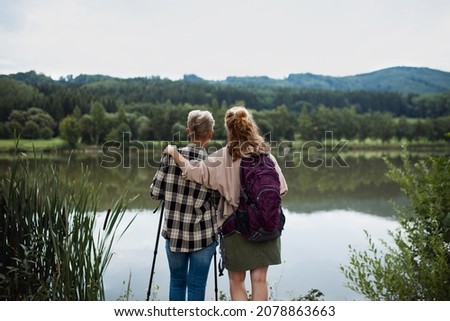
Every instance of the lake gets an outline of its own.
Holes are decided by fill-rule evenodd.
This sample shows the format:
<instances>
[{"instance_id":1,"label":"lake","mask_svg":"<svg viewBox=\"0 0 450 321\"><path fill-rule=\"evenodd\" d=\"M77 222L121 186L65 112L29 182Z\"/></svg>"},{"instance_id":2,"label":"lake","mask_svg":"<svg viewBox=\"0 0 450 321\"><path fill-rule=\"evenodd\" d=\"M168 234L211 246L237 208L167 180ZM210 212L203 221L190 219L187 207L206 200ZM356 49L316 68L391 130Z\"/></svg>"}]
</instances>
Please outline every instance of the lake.
<instances>
[{"instance_id":1,"label":"lake","mask_svg":"<svg viewBox=\"0 0 450 321\"><path fill-rule=\"evenodd\" d=\"M364 250L369 246L364 233L365 229L376 240L381 238L389 242L388 231L395 229L398 225L395 219L396 213L391 202L402 204L407 202L396 184L386 177L386 168L381 153L350 153L342 155L341 161L330 158L323 162L303 162L295 157L278 159L287 181L290 192L283 198L283 205L287 219L282 238L282 265L269 267L268 281L271 300L289 300L305 294L312 289L319 289L324 295L323 300L364 300L361 295L350 290L343 285L346 280L339 267L348 264L350 256L349 247ZM132 291L129 300L146 300L160 212L152 213L159 203L149 198L149 186L155 172L159 155L144 160L140 154L124 155L119 166L105 166L105 155L101 153L73 153L71 157L71 165L74 177L81 171L81 163L90 169L92 182L102 184L103 192L100 203L101 213L98 219L102 220L106 210L119 195L126 191L130 196L139 195L130 205L125 215L124 225L134 217L134 222L114 247L114 255L104 277L107 300L121 300L130 279ZM168 268L163 239L160 237L153 281L152 300L168 300ZM215 300L214 267L211 267L207 288L207 300ZM218 278L218 289L229 299L228 282L226 274ZM53 162L67 162L67 154L47 159ZM9 165L9 157L2 157L0 161L2 170ZM399 154L389 154L389 158L395 163L401 164ZM415 155L413 159L423 158L428 155Z\"/></svg>"}]
</instances>

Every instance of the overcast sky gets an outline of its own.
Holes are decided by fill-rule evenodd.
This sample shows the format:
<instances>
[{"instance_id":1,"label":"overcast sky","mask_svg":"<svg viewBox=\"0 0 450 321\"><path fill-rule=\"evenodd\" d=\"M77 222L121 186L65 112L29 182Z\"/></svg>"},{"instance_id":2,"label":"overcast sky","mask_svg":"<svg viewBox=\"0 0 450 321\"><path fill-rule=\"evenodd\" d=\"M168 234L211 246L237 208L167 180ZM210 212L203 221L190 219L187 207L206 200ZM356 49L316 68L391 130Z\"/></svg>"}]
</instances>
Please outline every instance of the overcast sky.
<instances>
[{"instance_id":1,"label":"overcast sky","mask_svg":"<svg viewBox=\"0 0 450 321\"><path fill-rule=\"evenodd\" d=\"M163 78L180 79L185 74L194 74L209 80L224 79L228 76L266 76L282 79L293 73L311 73L335 76L345 76L369 72L383 68L397 66L427 67L450 72L450 1L445 0L188 0L0 0L0 75L33 70L57 79L61 76L85 74L102 74L126 78L158 76Z\"/></svg>"}]
</instances>

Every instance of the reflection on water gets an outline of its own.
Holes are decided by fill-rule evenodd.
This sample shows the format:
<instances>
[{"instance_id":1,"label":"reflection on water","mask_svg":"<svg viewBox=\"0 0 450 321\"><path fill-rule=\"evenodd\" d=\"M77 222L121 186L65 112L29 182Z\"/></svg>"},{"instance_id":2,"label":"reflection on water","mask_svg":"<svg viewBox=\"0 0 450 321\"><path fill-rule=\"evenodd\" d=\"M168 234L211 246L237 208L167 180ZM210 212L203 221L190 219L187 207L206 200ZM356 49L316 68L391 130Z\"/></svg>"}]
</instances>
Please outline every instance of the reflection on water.
<instances>
[{"instance_id":1,"label":"reflection on water","mask_svg":"<svg viewBox=\"0 0 450 321\"><path fill-rule=\"evenodd\" d=\"M308 168L302 165L295 167L285 166L284 160L280 157L279 162L288 183L289 191L283 201L284 206L293 212L302 213L308 213L318 211L340 209L354 210L379 216L388 217L395 215L393 208L389 203L390 199L400 203L404 201L397 185L386 177L386 167L384 161L379 157L366 158L362 157L345 157L348 167L333 166L329 167ZM96 178L106 186L107 195L120 194L124 189L129 191L132 195L141 195L132 206L136 208L151 208L157 205L148 198L148 187L156 169L156 165L142 168L134 167L129 168L105 169L98 168L98 159L96 164L92 164L91 168L96 168ZM399 163L401 159L397 157L392 160Z\"/></svg>"},{"instance_id":2,"label":"reflection on water","mask_svg":"<svg viewBox=\"0 0 450 321\"><path fill-rule=\"evenodd\" d=\"M394 228L397 224L393 218L396 214L390 201L399 203L406 202L398 187L386 177L386 167L381 157L345 156L347 167L335 166L311 168L302 165L294 167L285 167L283 158L278 159L289 185L289 191L282 201L287 214L287 221L282 240L283 264L269 268L268 282L271 288L271 297L275 300L289 300L297 296L304 295L313 287L323 291L325 300L358 300L364 298L341 285L345 280L339 269L340 264L347 265L349 258L348 244L356 248L367 249L367 243L363 231L367 230L375 240L379 237L389 241L386 230ZM132 300L145 300L156 237L157 223L160 215L151 213L158 203L149 198L149 186L157 166L157 162L152 160L151 166L142 166L140 161L129 159L127 168L120 166L113 168L101 168L102 154L72 154L67 174L76 179L80 174L82 165L90 170L92 183L103 186L100 208L106 210L125 191L129 196L140 195L130 206L127 215L128 219L137 214L136 219L120 241L115 245L115 253L105 277L107 296L108 300L116 300L123 294L130 274L131 275ZM156 300L168 300L168 268L162 241L161 240L157 260L153 284L160 287L156 295ZM208 284L207 300L214 300L214 272L212 268ZM50 162L60 162L61 166L67 166L67 155L43 157ZM219 277L219 289L228 295L227 276ZM1 157L0 162L3 177L10 162L7 157ZM400 163L399 157L392 157L393 163Z\"/></svg>"},{"instance_id":3,"label":"reflection on water","mask_svg":"<svg viewBox=\"0 0 450 321\"><path fill-rule=\"evenodd\" d=\"M300 213L339 209L353 210L378 216L389 217L396 215L389 203L392 198L400 202L402 197L399 188L385 176L386 167L382 158L366 158L362 157L356 158L346 157L347 167L334 166L330 167L308 168L285 168L284 173L288 181L289 191L284 200L285 206L291 210Z\"/></svg>"},{"instance_id":4,"label":"reflection on water","mask_svg":"<svg viewBox=\"0 0 450 321\"><path fill-rule=\"evenodd\" d=\"M336 164L314 168L307 168L304 164L294 167L286 167L284 159L279 157L279 162L286 178L289 188L289 193L284 197L283 205L292 212L307 213L326 210L343 209L363 212L378 216L390 217L396 214L389 203L390 199L401 203L403 198L397 185L392 182L385 176L386 168L381 156L368 158L363 156L354 157L350 154L344 158L349 167L341 167ZM146 163L142 162L142 156L124 162L127 166L117 166L113 168L106 168L101 166L105 156L101 154L90 154L78 153L70 156L71 161L67 173L75 179L80 175L82 166L90 170L92 182L96 185L102 184L103 194L100 201L100 208L106 209L111 207L113 201L126 191L130 197L138 194L140 196L129 206L133 209L147 209L156 207L157 203L149 198L149 185L158 164L152 157L146 157ZM67 166L68 155L59 154L55 156L47 156L43 161L56 162L63 167ZM6 169L11 161L6 158L0 158L1 169ZM391 159L396 163L400 162L399 156Z\"/></svg>"}]
</instances>

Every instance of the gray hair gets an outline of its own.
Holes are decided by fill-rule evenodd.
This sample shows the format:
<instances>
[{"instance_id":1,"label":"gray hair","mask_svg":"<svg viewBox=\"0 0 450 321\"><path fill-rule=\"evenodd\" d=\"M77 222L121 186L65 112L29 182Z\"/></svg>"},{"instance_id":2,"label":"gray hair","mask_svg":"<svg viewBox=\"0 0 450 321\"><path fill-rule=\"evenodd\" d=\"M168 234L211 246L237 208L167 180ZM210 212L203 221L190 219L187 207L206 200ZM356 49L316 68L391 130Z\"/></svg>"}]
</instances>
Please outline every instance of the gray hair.
<instances>
[{"instance_id":1,"label":"gray hair","mask_svg":"<svg viewBox=\"0 0 450 321\"><path fill-rule=\"evenodd\" d=\"M214 129L215 121L210 111L193 110L188 114L187 121L187 127L190 132L191 138L195 138L200 139L204 138Z\"/></svg>"}]
</instances>

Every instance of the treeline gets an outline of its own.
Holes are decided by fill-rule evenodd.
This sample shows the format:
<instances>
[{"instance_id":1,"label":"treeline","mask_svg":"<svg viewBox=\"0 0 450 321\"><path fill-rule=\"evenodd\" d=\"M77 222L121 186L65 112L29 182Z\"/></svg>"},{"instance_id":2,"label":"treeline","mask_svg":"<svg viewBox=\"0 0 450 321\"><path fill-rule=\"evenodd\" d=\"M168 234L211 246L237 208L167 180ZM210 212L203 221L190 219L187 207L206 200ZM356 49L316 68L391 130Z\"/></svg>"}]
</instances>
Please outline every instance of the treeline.
<instances>
[{"instance_id":1,"label":"treeline","mask_svg":"<svg viewBox=\"0 0 450 321\"><path fill-rule=\"evenodd\" d=\"M55 81L45 76L32 72L0 77L0 138L10 138L19 132L23 138L47 138L62 136L73 144L80 142L87 144L101 144L106 141L122 139L124 131L130 133L132 138L138 140L164 140L183 139L187 112L193 109L209 109L216 119L215 139L225 139L223 118L227 108L233 105L244 105L252 110L262 132L268 134L275 140L288 139L320 140L326 131L333 131L335 138L362 139L370 138L388 140L394 137L410 140L422 139L435 140L444 139L450 131L450 93L428 94L405 94L362 91L322 91L280 87L254 87L233 86L204 81L172 81L167 79L151 78L118 79L105 76L82 76Z\"/></svg>"}]
</instances>

